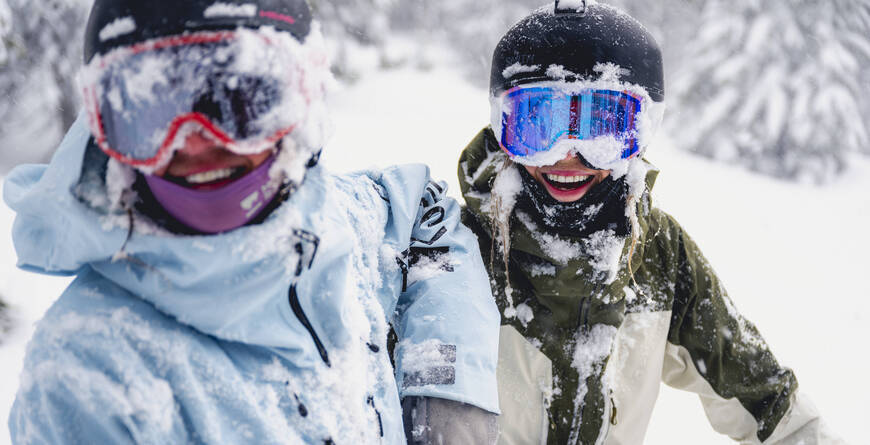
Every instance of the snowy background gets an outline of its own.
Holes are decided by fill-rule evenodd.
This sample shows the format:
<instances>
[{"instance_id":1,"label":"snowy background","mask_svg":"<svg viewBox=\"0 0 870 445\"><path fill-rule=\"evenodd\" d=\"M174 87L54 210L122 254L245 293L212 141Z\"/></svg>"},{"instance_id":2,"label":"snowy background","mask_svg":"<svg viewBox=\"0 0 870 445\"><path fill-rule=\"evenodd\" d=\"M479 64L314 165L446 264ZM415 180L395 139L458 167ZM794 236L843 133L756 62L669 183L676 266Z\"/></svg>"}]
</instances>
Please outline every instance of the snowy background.
<instances>
[{"instance_id":1,"label":"snowy background","mask_svg":"<svg viewBox=\"0 0 870 445\"><path fill-rule=\"evenodd\" d=\"M867 443L870 393L865 383L870 367L865 345L870 336L870 291L865 283L870 239L865 235L870 222L870 152L867 90L870 84L870 1L861 0L664 0L657 2L624 0L619 2L652 28L665 50L669 107L666 132L649 151L648 158L662 170L653 194L656 204L676 216L705 252L740 310L758 326L780 361L794 369L802 387L815 401L831 426L852 444ZM489 119L486 85L489 54L501 32L541 1L497 0L318 0L313 2L331 40L335 70L344 83L334 100L336 133L324 152L323 162L336 172L425 160L435 176L449 181L453 196L457 198L456 161L462 148ZM0 0L0 175L18 163L46 160L76 111L78 99L73 78L80 55L80 38L90 0ZM17 386L23 353L33 325L69 281L18 272L10 236L13 214L0 204L0 297L10 308L0 311L0 445L9 443L5 421ZM696 397L664 387L645 442L649 444L731 444L710 429Z\"/></svg>"}]
</instances>

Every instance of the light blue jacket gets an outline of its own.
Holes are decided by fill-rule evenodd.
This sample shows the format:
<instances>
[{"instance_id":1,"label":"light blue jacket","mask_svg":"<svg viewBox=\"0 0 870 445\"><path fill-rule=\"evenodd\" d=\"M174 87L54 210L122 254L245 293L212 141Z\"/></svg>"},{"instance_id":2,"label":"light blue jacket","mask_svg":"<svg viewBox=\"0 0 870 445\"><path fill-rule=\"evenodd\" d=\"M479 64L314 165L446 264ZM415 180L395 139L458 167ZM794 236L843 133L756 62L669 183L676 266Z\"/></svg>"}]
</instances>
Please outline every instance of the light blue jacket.
<instances>
[{"instance_id":1,"label":"light blue jacket","mask_svg":"<svg viewBox=\"0 0 870 445\"><path fill-rule=\"evenodd\" d=\"M8 422L14 444L207 443L404 444L399 397L418 395L453 399L497 413L496 367L499 317L473 234L459 223L459 205L445 196L445 184L431 183L426 166L414 165L336 177L317 167L310 169L302 186L263 223L212 236L180 236L156 231L137 216L130 232L128 215L108 212L94 196L105 195L105 157L89 143L87 127L80 121L72 126L50 165L21 166L10 174L3 189L6 203L17 212L13 235L20 267L40 273L78 276L40 322L28 348L20 388ZM387 350L388 323L398 334L394 373Z\"/></svg>"}]
</instances>

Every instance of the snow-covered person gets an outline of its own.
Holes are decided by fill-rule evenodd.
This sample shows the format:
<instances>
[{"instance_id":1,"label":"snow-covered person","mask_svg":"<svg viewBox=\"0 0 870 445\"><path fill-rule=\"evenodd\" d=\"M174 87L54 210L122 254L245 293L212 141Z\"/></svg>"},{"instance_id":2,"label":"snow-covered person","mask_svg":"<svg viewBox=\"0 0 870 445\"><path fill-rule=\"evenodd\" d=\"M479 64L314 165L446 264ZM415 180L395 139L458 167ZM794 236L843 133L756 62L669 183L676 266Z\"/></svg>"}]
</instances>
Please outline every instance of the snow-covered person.
<instances>
[{"instance_id":1,"label":"snow-covered person","mask_svg":"<svg viewBox=\"0 0 870 445\"><path fill-rule=\"evenodd\" d=\"M275 444L406 444L401 401L431 415L408 425L424 444L428 433L460 443L493 443L498 405L495 378L499 317L473 234L459 222L461 210L422 164L340 176L327 173L317 163L327 126L324 94L332 81L320 33L304 0L184 1L96 0L87 26L83 83L87 113L72 126L50 164L19 167L7 178L3 198L17 213L13 234L20 267L41 273L77 276L39 324L30 344L9 425L14 444L148 443ZM396 331L395 372L387 349L390 326Z\"/></svg>"},{"instance_id":2,"label":"snow-covered person","mask_svg":"<svg viewBox=\"0 0 870 445\"><path fill-rule=\"evenodd\" d=\"M615 8L593 2L565 1L539 8L508 31L494 50L490 88L493 103L491 125L477 135L460 157L459 178L467 205L462 218L477 234L502 314L499 371L501 444L641 444L662 382L699 394L713 428L741 443L840 443L829 436L812 404L800 392L793 372L778 363L755 327L739 314L697 246L674 219L652 205L650 190L659 171L642 158L663 115L664 95L661 51L652 36L633 18Z\"/></svg>"}]
</instances>

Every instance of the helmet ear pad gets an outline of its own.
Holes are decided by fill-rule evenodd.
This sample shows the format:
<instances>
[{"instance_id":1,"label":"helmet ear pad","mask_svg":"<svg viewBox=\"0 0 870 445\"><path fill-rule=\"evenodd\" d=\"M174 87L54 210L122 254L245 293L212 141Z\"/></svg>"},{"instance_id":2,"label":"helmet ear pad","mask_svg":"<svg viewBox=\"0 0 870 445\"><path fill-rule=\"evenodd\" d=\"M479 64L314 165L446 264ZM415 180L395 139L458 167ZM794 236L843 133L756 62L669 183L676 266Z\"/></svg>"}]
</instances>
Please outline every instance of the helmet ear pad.
<instances>
[{"instance_id":1,"label":"helmet ear pad","mask_svg":"<svg viewBox=\"0 0 870 445\"><path fill-rule=\"evenodd\" d=\"M564 10L555 11L555 5L542 7L517 23L502 37L493 54L490 82L490 93L494 98L514 86L555 79L547 72L557 67L560 72L573 74L577 79L563 78L568 81L595 78L598 74L594 69L601 64L613 64L621 69L621 81L643 87L655 102L664 101L664 76L661 50L652 34L633 18L617 8L599 3L589 3L584 11Z\"/></svg>"},{"instance_id":2,"label":"helmet ear pad","mask_svg":"<svg viewBox=\"0 0 870 445\"><path fill-rule=\"evenodd\" d=\"M217 2L213 0L186 0L182 2L175 0L94 0L85 33L84 46L84 62L88 63L95 55L105 54L113 49L163 37L175 36L189 32L201 31L233 30L240 27L255 28L270 26L280 31L287 31L300 41L304 41L311 29L312 15L306 0L233 0Z\"/></svg>"}]
</instances>

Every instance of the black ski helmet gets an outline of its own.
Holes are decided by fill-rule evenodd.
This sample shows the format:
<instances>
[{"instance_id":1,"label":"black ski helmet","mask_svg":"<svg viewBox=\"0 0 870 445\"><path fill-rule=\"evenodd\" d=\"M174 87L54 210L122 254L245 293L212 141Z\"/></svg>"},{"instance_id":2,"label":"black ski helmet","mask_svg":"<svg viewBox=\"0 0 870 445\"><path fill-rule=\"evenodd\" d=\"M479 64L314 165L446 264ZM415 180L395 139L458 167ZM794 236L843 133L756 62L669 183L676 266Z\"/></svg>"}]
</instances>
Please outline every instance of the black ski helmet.
<instances>
[{"instance_id":1,"label":"black ski helmet","mask_svg":"<svg viewBox=\"0 0 870 445\"><path fill-rule=\"evenodd\" d=\"M84 51L84 60L87 64L95 55L104 54L114 49L156 38L178 35L186 32L234 29L240 27L257 28L263 26L271 26L278 30L289 32L301 42L308 34L311 27L311 12L306 0L175 0L96 0L91 10L85 34ZM125 32L113 32L112 26L120 28Z\"/></svg>"},{"instance_id":2,"label":"black ski helmet","mask_svg":"<svg viewBox=\"0 0 870 445\"><path fill-rule=\"evenodd\" d=\"M490 87L490 92L494 97L515 86L551 79L546 73L550 65L560 65L570 72L592 79L596 74L593 69L599 63L612 63L628 71L620 80L643 86L654 101L660 102L664 100L664 77L661 51L653 36L634 18L614 7L594 2L571 1L572 7L566 6L568 2L556 0L555 4L540 8L514 25L501 39L493 53ZM521 70L504 71L516 63L525 67Z\"/></svg>"}]
</instances>

